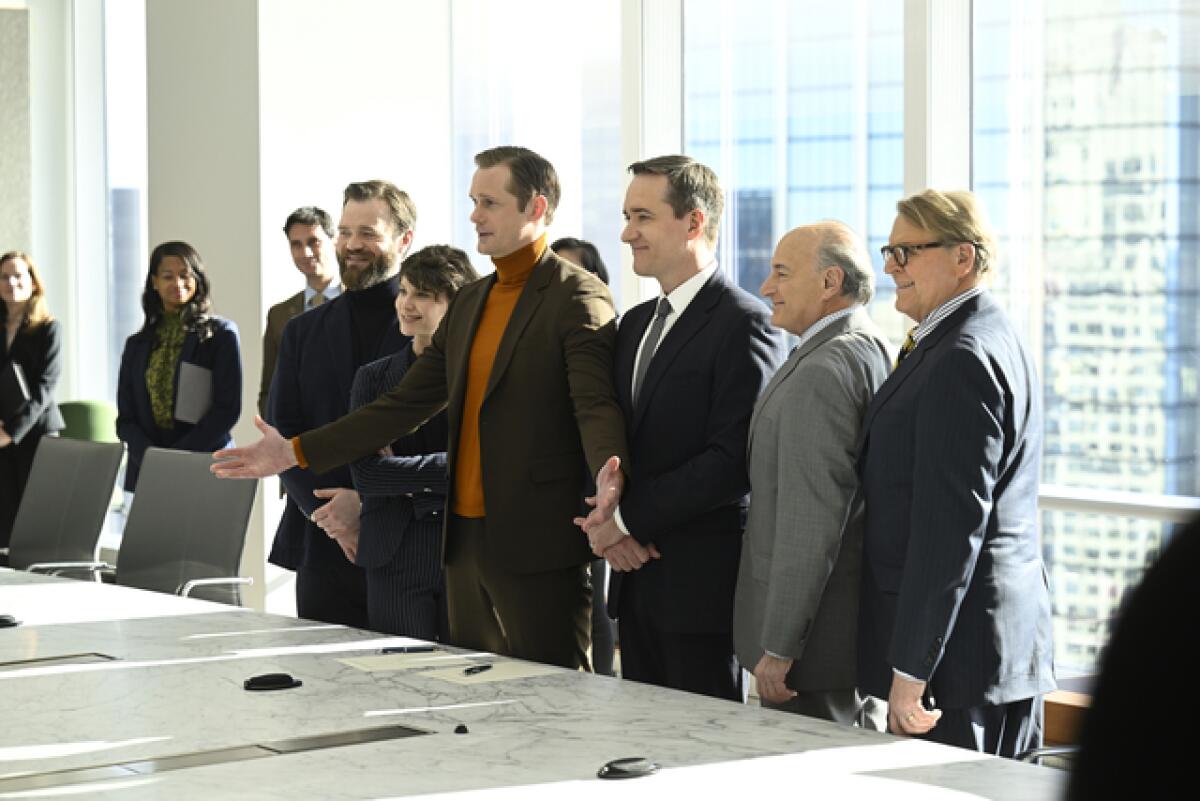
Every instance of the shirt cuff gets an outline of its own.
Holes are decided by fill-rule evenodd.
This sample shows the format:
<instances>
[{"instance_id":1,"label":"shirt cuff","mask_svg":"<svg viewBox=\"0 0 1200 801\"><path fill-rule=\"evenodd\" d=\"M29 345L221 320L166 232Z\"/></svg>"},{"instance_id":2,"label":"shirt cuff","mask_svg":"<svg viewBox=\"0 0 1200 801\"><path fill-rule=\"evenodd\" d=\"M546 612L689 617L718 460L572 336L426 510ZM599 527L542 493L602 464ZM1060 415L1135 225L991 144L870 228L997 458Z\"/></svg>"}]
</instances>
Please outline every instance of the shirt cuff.
<instances>
[{"instance_id":1,"label":"shirt cuff","mask_svg":"<svg viewBox=\"0 0 1200 801\"><path fill-rule=\"evenodd\" d=\"M299 436L295 436L290 440L293 452L297 465L303 469L307 469L309 466L308 462L304 455Z\"/></svg>"},{"instance_id":2,"label":"shirt cuff","mask_svg":"<svg viewBox=\"0 0 1200 801\"><path fill-rule=\"evenodd\" d=\"M613 518L617 526L624 536L631 536L629 531L623 520L619 505L615 508Z\"/></svg>"},{"instance_id":3,"label":"shirt cuff","mask_svg":"<svg viewBox=\"0 0 1200 801\"><path fill-rule=\"evenodd\" d=\"M908 674L894 667L892 667L894 674L909 681L916 682L925 683L925 680Z\"/></svg>"}]
</instances>

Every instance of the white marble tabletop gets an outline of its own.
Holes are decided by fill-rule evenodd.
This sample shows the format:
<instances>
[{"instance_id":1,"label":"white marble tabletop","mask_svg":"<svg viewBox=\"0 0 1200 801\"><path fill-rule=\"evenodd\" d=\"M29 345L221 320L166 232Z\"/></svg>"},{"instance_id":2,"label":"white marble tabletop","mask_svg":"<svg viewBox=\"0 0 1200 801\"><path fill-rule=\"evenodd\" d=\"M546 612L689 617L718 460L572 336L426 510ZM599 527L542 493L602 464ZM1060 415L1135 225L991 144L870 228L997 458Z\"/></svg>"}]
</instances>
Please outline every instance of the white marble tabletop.
<instances>
[{"instance_id":1,"label":"white marble tabletop","mask_svg":"<svg viewBox=\"0 0 1200 801\"><path fill-rule=\"evenodd\" d=\"M621 794L654 798L688 792L807 787L807 797L842 797L1048 799L1060 796L1065 776L1058 771L975 755L971 752L835 726L824 721L482 654L450 652L389 658L392 669L345 661L368 656L378 664L378 649L416 641L103 585L0 572L0 610L25 622L0 634L0 799L104 793L103 798L366 799L439 794L437 798L584 798L614 791L613 783L594 778L601 764L620 757L648 756L663 766L658 775L620 782ZM29 777L311 736L351 732L396 724L431 734L140 774L122 768L121 777L35 790ZM245 692L242 681L251 675L283 671L303 680L301 688L265 693ZM463 679L459 668L465 663L493 663L494 671ZM505 679L506 671L539 674ZM447 659L454 670L436 673Z\"/></svg>"}]
</instances>

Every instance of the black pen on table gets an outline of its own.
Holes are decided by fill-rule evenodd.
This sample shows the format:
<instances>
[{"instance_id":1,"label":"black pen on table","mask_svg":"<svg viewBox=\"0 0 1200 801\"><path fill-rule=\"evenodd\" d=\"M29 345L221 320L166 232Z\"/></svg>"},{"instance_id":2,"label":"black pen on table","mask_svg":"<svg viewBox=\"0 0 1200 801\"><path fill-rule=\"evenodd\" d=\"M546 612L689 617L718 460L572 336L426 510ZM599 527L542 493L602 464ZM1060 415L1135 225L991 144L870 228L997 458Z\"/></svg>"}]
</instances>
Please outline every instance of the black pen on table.
<instances>
[{"instance_id":1,"label":"black pen on table","mask_svg":"<svg viewBox=\"0 0 1200 801\"><path fill-rule=\"evenodd\" d=\"M479 664L468 667L463 670L463 675L469 676L478 674L490 670L493 666L490 664Z\"/></svg>"},{"instance_id":2,"label":"black pen on table","mask_svg":"<svg viewBox=\"0 0 1200 801\"><path fill-rule=\"evenodd\" d=\"M420 646L396 646L382 648L380 654L405 654L428 653L434 652L438 650L437 646L427 645Z\"/></svg>"}]
</instances>

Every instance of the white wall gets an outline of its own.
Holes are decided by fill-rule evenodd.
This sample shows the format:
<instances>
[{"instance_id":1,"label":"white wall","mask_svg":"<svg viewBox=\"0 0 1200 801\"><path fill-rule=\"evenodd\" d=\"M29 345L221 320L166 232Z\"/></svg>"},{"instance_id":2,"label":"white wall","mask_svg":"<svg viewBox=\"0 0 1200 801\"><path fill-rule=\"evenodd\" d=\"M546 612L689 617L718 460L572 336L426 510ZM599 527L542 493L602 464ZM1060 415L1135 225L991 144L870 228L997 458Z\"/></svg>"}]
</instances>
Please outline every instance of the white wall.
<instances>
[{"instance_id":1,"label":"white wall","mask_svg":"<svg viewBox=\"0 0 1200 801\"><path fill-rule=\"evenodd\" d=\"M295 292L300 285L281 230L285 217L297 206L313 204L327 209L337 221L343 189L348 182L380 178L392 181L413 196L419 213L414 247L449 241L451 190L448 178L451 150L448 0L429 2L396 2L392 0L356 0L337 4L324 0L259 0L261 159L262 287L271 304Z\"/></svg>"},{"instance_id":2,"label":"white wall","mask_svg":"<svg viewBox=\"0 0 1200 801\"><path fill-rule=\"evenodd\" d=\"M215 312L235 320L241 332L244 375L243 416L233 435L241 443L258 438L252 425L261 368L261 338L266 309L302 287L280 229L288 213L300 205L320 205L338 218L343 187L350 181L378 178L392 180L411 194L419 207L416 246L448 240L450 229L450 115L448 3L375 0L335 3L325 0L209 0L155 0L147 4L149 155L149 243L184 238L202 253L212 281ZM281 508L273 480L264 484L247 541L245 569L257 578L250 603L276 611L290 611L292 598L287 578L262 566ZM379 31L394 31L395 46L381 47Z\"/></svg>"}]
</instances>

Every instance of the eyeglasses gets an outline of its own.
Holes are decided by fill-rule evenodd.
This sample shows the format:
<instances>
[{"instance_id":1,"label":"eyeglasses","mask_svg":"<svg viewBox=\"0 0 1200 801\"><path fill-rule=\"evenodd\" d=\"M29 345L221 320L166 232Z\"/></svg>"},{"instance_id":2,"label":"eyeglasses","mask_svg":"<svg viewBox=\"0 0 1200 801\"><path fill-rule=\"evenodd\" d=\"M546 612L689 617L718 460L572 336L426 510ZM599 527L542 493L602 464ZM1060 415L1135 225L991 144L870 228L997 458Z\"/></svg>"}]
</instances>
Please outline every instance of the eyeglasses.
<instances>
[{"instance_id":1,"label":"eyeglasses","mask_svg":"<svg viewBox=\"0 0 1200 801\"><path fill-rule=\"evenodd\" d=\"M912 254L931 248L951 246L957 244L970 244L976 249L977 253L983 249L980 243L968 241L960 242L935 241L927 243L903 245L882 246L880 251L886 264L891 259L897 266L902 268L906 266Z\"/></svg>"},{"instance_id":2,"label":"eyeglasses","mask_svg":"<svg viewBox=\"0 0 1200 801\"><path fill-rule=\"evenodd\" d=\"M911 254L931 248L944 247L947 243L940 241L928 242L930 243L902 245L886 245L881 247L880 251L886 264L891 259L898 267L906 267Z\"/></svg>"}]
</instances>

